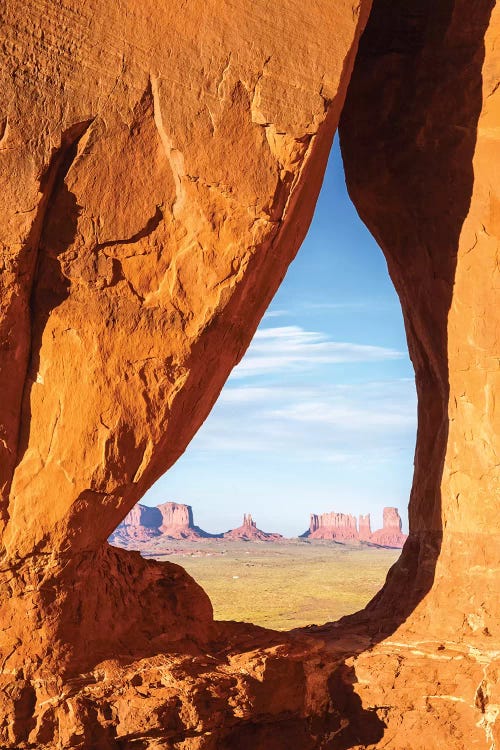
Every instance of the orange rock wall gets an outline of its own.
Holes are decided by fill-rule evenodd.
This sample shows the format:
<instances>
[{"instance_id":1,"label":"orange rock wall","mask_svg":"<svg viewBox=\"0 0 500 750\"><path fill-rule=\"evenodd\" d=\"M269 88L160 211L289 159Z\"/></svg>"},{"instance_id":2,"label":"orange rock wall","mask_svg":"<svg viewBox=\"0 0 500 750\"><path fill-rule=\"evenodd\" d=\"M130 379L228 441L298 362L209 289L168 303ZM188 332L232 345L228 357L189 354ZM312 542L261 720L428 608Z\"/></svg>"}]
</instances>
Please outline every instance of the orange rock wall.
<instances>
[{"instance_id":1,"label":"orange rock wall","mask_svg":"<svg viewBox=\"0 0 500 750\"><path fill-rule=\"evenodd\" d=\"M362 615L390 631L379 645L345 662L357 677L354 692L365 709L374 711L385 724L383 746L395 749L494 747L498 744L500 613L497 591L500 550L498 524L499 476L498 466L499 412L493 393L498 392L498 353L500 346L498 303L498 182L500 106L499 7L495 2L394 3L376 0L361 44L341 122L341 142L349 190L360 214L384 249L391 277L400 296L419 398L415 471L409 509L410 537L384 588Z\"/></svg>"},{"instance_id":2,"label":"orange rock wall","mask_svg":"<svg viewBox=\"0 0 500 750\"><path fill-rule=\"evenodd\" d=\"M493 0L375 1L350 84L340 131L349 189L361 215L383 247L402 304L419 395L419 423L408 542L384 589L365 611L341 623L290 634L268 633L247 625L213 624L209 599L179 567L145 561L136 554L110 549L104 541L152 482L181 454L214 402L232 366L238 361L307 230L370 3L270 1L135 3L13 1L0 7L0 193L2 204L0 327L0 466L2 553L0 600L0 742L4 747L71 748L166 747L187 750L288 750L297 742L302 750L388 747L393 750L492 748L499 743L498 528L498 304L499 10Z\"/></svg>"},{"instance_id":3,"label":"orange rock wall","mask_svg":"<svg viewBox=\"0 0 500 750\"><path fill-rule=\"evenodd\" d=\"M145 490L179 456L213 404L232 366L241 358L260 319L307 230L353 62L356 41L368 14L368 1L354 11L346 0L327 10L323 2L304 12L291 0L281 3L237 1L223 12L215 0L201 4L132 2L110 7L108 3L32 3L14 2L3 10L2 97L0 109L5 121L1 151L6 275L1 314L7 341L2 352L2 391L8 395L2 437L4 548L10 557L21 557L36 549L91 548L104 541Z\"/></svg>"},{"instance_id":4,"label":"orange rock wall","mask_svg":"<svg viewBox=\"0 0 500 750\"><path fill-rule=\"evenodd\" d=\"M232 367L242 356L309 225L370 2L320 2L305 10L294 1L238 0L222 7L220 2L93 2L15 1L0 8L0 194L2 202L2 293L0 299L0 387L3 397L0 449L0 523L3 574L9 583L0 594L0 618L6 623L5 668L30 670L26 662L61 670L92 665L105 648L106 627L102 619L92 633L93 615L107 585L127 553L106 550L106 539L149 486L177 459L207 415ZM175 641L193 629L188 619L197 611L196 637L211 632L211 607L187 577L178 594ZM136 617L139 634L165 584L152 574L147 596L135 611L128 600L122 613L116 596L114 620L129 632ZM72 584L79 567L90 575L84 588ZM117 626L109 623L109 653L116 652ZM150 639L135 638L129 645L140 654ZM163 618L157 618L158 631L165 633ZM75 630L74 618L86 624Z\"/></svg>"},{"instance_id":5,"label":"orange rock wall","mask_svg":"<svg viewBox=\"0 0 500 750\"><path fill-rule=\"evenodd\" d=\"M384 249L390 273L401 300L419 399L415 473L409 509L410 543L383 596L382 603L399 598L402 607L413 606L432 585L432 595L426 597L407 627L439 629L444 635L483 639L485 630L498 633L499 617L492 572L499 568L498 503L498 406L492 395L498 385L498 364L493 353L500 350L497 297L498 232L496 215L499 190L497 176L499 145L496 134L500 119L499 93L500 61L496 49L500 25L499 9L493 2L425 4L413 1L398 9L385 0L378 0L374 5L351 82L340 131L349 191L362 217ZM403 584L402 579L418 564L417 575ZM406 603L401 602L401 590L406 592ZM435 618L437 606L445 613ZM474 7L474 22L467 20Z\"/></svg>"}]
</instances>

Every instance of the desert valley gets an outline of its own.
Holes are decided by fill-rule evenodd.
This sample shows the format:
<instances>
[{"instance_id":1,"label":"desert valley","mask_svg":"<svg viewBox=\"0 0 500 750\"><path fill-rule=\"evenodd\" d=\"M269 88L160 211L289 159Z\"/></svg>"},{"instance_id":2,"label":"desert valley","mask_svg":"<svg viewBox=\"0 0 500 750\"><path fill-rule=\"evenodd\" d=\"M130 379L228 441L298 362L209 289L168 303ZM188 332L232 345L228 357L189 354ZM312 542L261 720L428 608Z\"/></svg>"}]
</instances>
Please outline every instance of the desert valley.
<instances>
[{"instance_id":1,"label":"desert valley","mask_svg":"<svg viewBox=\"0 0 500 750\"><path fill-rule=\"evenodd\" d=\"M300 537L285 538L282 534L260 530L250 514L245 514L241 526L218 534L208 533L195 524L192 506L166 501L155 508L137 504L120 524L110 538L110 544L130 550L138 550L146 558L178 563L200 584L210 597L216 620L244 621L273 629L283 630L334 621L359 610L368 603L382 586L389 568L398 558L406 537L401 530L401 520L397 508L383 508L384 527L372 533L369 516L360 516L359 525L354 515L339 513L311 514L309 527Z\"/></svg>"}]
</instances>

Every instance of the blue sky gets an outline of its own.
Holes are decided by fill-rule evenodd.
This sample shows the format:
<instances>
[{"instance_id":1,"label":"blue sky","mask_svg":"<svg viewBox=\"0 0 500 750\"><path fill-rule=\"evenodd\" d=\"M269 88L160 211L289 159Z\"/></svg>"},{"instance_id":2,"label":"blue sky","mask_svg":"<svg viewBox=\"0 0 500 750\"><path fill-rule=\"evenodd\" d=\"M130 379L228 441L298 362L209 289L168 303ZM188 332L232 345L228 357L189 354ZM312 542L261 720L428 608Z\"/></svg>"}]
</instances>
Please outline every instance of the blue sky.
<instances>
[{"instance_id":1,"label":"blue sky","mask_svg":"<svg viewBox=\"0 0 500 750\"><path fill-rule=\"evenodd\" d=\"M416 401L413 370L409 359L399 301L389 278L384 256L359 218L347 194L338 143L334 144L311 228L284 281L262 321L250 347L239 366L234 369L214 409L179 461L151 488L142 501L151 506L168 500L192 504L196 524L213 533L240 526L243 513L250 511L260 528L293 536L307 530L310 514L331 511L372 514L372 528L381 527L383 505L399 506L405 527L412 473L416 425Z\"/></svg>"}]
</instances>

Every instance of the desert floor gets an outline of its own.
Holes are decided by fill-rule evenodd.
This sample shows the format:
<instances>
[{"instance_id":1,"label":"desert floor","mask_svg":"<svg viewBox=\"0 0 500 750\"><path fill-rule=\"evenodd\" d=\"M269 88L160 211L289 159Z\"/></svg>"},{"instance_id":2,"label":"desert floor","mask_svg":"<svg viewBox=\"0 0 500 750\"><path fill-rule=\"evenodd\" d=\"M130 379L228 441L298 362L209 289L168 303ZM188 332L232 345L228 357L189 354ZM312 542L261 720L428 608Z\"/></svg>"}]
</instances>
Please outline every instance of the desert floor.
<instances>
[{"instance_id":1,"label":"desert floor","mask_svg":"<svg viewBox=\"0 0 500 750\"><path fill-rule=\"evenodd\" d=\"M282 543L209 541L201 542L171 542L166 552L154 551L144 554L148 557L175 562L185 568L211 597L215 619L245 621L279 630L332 621L363 607L380 589L391 566L400 555L400 550L395 550L322 542L290 541Z\"/></svg>"}]
</instances>

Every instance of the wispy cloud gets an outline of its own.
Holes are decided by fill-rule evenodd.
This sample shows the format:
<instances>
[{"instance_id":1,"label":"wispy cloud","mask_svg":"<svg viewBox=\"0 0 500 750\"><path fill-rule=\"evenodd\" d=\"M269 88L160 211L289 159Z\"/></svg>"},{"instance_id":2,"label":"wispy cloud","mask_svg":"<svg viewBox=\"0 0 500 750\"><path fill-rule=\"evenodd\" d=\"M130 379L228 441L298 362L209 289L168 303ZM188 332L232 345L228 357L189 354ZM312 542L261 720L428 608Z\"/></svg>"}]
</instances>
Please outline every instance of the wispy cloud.
<instances>
[{"instance_id":1,"label":"wispy cloud","mask_svg":"<svg viewBox=\"0 0 500 750\"><path fill-rule=\"evenodd\" d=\"M221 391L217 404L232 404L234 405L245 404L270 403L276 402L277 391L276 387L258 386L248 386L248 385L236 387L229 385Z\"/></svg>"},{"instance_id":2,"label":"wispy cloud","mask_svg":"<svg viewBox=\"0 0 500 750\"><path fill-rule=\"evenodd\" d=\"M238 378L268 374L276 371L285 372L291 368L303 370L311 369L319 365L364 362L370 362L401 359L405 356L403 352L388 348L370 345L333 341L323 333L305 330L297 326L283 326L268 328L259 328L244 358L232 374L232 378Z\"/></svg>"},{"instance_id":3,"label":"wispy cloud","mask_svg":"<svg viewBox=\"0 0 500 750\"><path fill-rule=\"evenodd\" d=\"M363 299L338 301L340 302L323 301L305 302L300 306L305 310L318 311L339 311L346 310L364 312L378 310L376 311L394 309L397 305L396 300L392 300L372 298L367 298Z\"/></svg>"},{"instance_id":4,"label":"wispy cloud","mask_svg":"<svg viewBox=\"0 0 500 750\"><path fill-rule=\"evenodd\" d=\"M388 428L415 426L415 415L409 404L397 404L388 409L386 404L381 408L377 405L364 404L362 408L351 405L313 399L292 404L282 409L278 409L272 412L276 417L296 422L327 425L333 428L338 427L349 432L387 427Z\"/></svg>"},{"instance_id":5,"label":"wispy cloud","mask_svg":"<svg viewBox=\"0 0 500 750\"><path fill-rule=\"evenodd\" d=\"M268 457L284 455L298 459L314 456L318 461L363 465L368 459L381 461L403 449L411 453L415 436L416 420L416 401L414 384L410 378L398 380L352 384L327 384L275 386L249 386L237 381L224 389L211 416L195 439L198 449L206 453L215 452L219 458L222 452L233 454L243 452L267 453Z\"/></svg>"},{"instance_id":6,"label":"wispy cloud","mask_svg":"<svg viewBox=\"0 0 500 750\"><path fill-rule=\"evenodd\" d=\"M281 317L285 317L291 314L289 310L283 309L278 309L274 310L269 310L264 314L263 319L264 320Z\"/></svg>"},{"instance_id":7,"label":"wispy cloud","mask_svg":"<svg viewBox=\"0 0 500 750\"><path fill-rule=\"evenodd\" d=\"M302 305L303 309L314 310L343 310L362 309L366 309L372 306L372 301L366 300L360 300L356 301L352 300L351 301L335 302L328 302L324 301L316 302L306 302Z\"/></svg>"}]
</instances>

